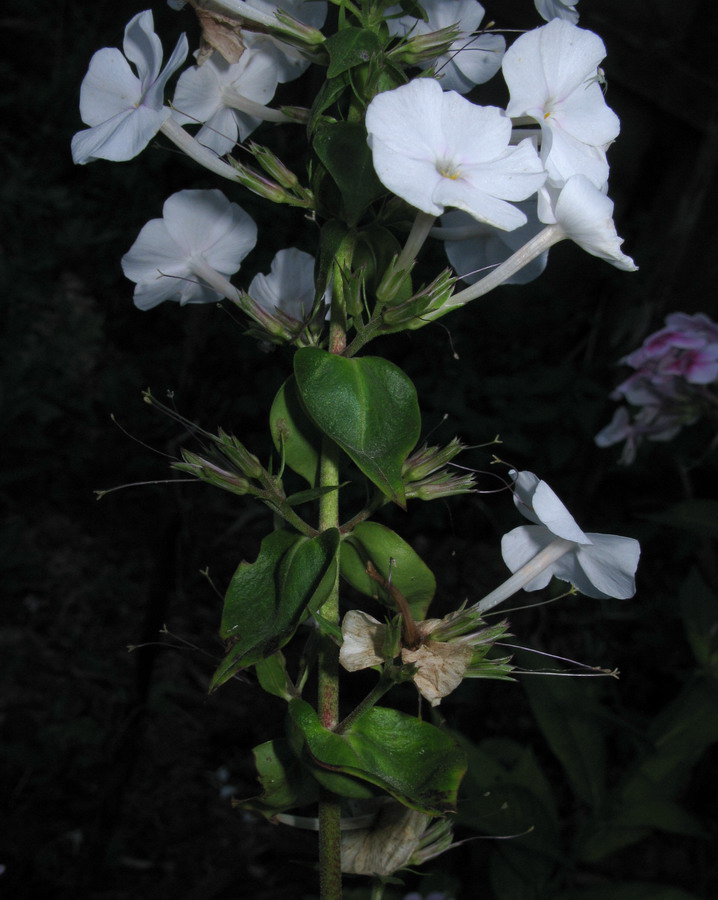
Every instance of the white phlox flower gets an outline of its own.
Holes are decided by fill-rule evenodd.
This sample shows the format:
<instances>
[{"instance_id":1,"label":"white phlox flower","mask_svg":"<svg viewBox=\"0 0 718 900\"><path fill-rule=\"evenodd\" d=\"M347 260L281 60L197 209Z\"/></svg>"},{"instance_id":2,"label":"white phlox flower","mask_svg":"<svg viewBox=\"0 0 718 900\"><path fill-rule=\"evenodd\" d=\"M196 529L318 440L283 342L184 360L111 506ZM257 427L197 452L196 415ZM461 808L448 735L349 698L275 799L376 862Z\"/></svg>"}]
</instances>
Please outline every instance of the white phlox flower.
<instances>
[{"instance_id":1,"label":"white phlox flower","mask_svg":"<svg viewBox=\"0 0 718 900\"><path fill-rule=\"evenodd\" d=\"M164 104L164 93L167 81L186 59L188 48L186 36L181 35L166 66L162 69L162 45L154 30L152 12L147 10L133 17L126 27L123 44L124 56L117 48L103 48L94 54L81 87L80 112L83 122L91 127L75 134L72 140L72 155L75 163L83 164L99 158L115 161L129 160L139 154L160 129L172 112ZM130 63L134 64L137 74L133 72Z\"/></svg>"},{"instance_id":2,"label":"white phlox flower","mask_svg":"<svg viewBox=\"0 0 718 900\"><path fill-rule=\"evenodd\" d=\"M579 0L534 0L535 6L542 18L548 22L555 18L559 18L567 21L575 25L578 21L580 15L573 4Z\"/></svg>"},{"instance_id":3,"label":"white phlox flower","mask_svg":"<svg viewBox=\"0 0 718 900\"><path fill-rule=\"evenodd\" d=\"M235 299L238 293L226 278L238 270L243 259L255 245L257 237L256 225L249 215L235 203L229 201L220 190L184 190L174 194L164 202L163 218L151 220L142 229L136 241L122 259L123 273L135 283L134 302L139 309L149 309L166 300L174 300L181 304L215 302L225 297Z\"/></svg>"},{"instance_id":4,"label":"white phlox flower","mask_svg":"<svg viewBox=\"0 0 718 900\"><path fill-rule=\"evenodd\" d=\"M596 188L588 178L582 175L574 175L559 191L547 186L539 192L539 217L544 223L557 226L561 235L558 239L569 238L590 254L600 258L625 271L636 271L637 267L633 260L621 251L623 240L618 236L613 219L614 204L604 192Z\"/></svg>"},{"instance_id":5,"label":"white phlox flower","mask_svg":"<svg viewBox=\"0 0 718 900\"><path fill-rule=\"evenodd\" d=\"M507 114L516 120L527 116L540 124L542 135L541 156L552 184L562 186L573 174L584 174L600 189L608 179L607 147L619 134L620 124L617 116L606 104L598 77L598 66L606 54L605 46L597 35L560 19L554 19L548 24L520 36L506 52L502 64L503 73L510 92Z\"/></svg>"},{"instance_id":6,"label":"white phlox flower","mask_svg":"<svg viewBox=\"0 0 718 900\"><path fill-rule=\"evenodd\" d=\"M278 251L272 262L269 274L257 274L250 283L248 290L249 296L270 313L281 312L299 322L306 320L312 309L315 295L314 268L315 260L313 256L296 248L289 248Z\"/></svg>"},{"instance_id":7,"label":"white phlox flower","mask_svg":"<svg viewBox=\"0 0 718 900\"><path fill-rule=\"evenodd\" d=\"M196 66L183 72L178 81L173 101L173 116L181 125L204 123L195 136L200 143L222 156L229 152L237 142L245 140L263 120L287 121L281 112L264 107L272 99L278 83L277 68L272 58L266 54L246 48L238 63L228 64L216 51L200 66Z\"/></svg>"},{"instance_id":8,"label":"white phlox flower","mask_svg":"<svg viewBox=\"0 0 718 900\"><path fill-rule=\"evenodd\" d=\"M525 224L526 216L508 201L524 200L536 192L545 180L545 173L531 140L525 139L516 147L509 146L511 122L500 108L476 106L454 91L444 92L435 79L419 78L396 89L375 95L367 110L366 123L375 171L385 186L417 209L432 216L441 215L447 206L462 209L476 219L505 230L511 230Z\"/></svg>"},{"instance_id":9,"label":"white phlox flower","mask_svg":"<svg viewBox=\"0 0 718 900\"><path fill-rule=\"evenodd\" d=\"M432 229L431 236L444 240L445 250L450 263L462 280L468 284L473 284L485 276L488 271L504 262L544 227L537 217L535 200L520 201L516 205L527 217L527 224L512 231L500 230L478 221L458 209L445 213L441 219L441 227ZM504 281L508 284L527 284L543 273L547 263L548 251L544 252Z\"/></svg>"},{"instance_id":10,"label":"white phlox flower","mask_svg":"<svg viewBox=\"0 0 718 900\"><path fill-rule=\"evenodd\" d=\"M496 74L501 64L506 45L504 37L497 34L474 34L478 29L485 13L483 6L476 0L455 0L451 4L442 0L423 0L422 5L428 17L428 23L409 15L387 20L389 31L397 36L429 34L455 24L460 26L460 35L452 44L449 52L433 61L421 64L421 68L433 67L443 89L465 94L478 84L484 83ZM400 11L399 6L388 9L386 15Z\"/></svg>"},{"instance_id":11,"label":"white phlox flower","mask_svg":"<svg viewBox=\"0 0 718 900\"><path fill-rule=\"evenodd\" d=\"M641 548L635 539L620 536L583 532L553 490L533 473L511 471L514 484L514 502L519 511L534 524L515 528L503 537L501 547L504 562L514 574L507 582L481 600L475 607L481 614L520 590L535 591L547 586L552 577L569 582L588 597L627 599L635 594L635 575Z\"/></svg>"},{"instance_id":12,"label":"white phlox flower","mask_svg":"<svg viewBox=\"0 0 718 900\"><path fill-rule=\"evenodd\" d=\"M571 239L587 252L625 271L638 271L635 262L621 251L622 239L618 236L613 219L613 202L584 176L576 175L569 179L565 186L559 190L549 186L539 190L539 218L547 223L544 229L531 238L511 256L475 283L451 296L443 306L427 315L435 318L484 295L500 285L506 283L555 244L565 239Z\"/></svg>"}]
</instances>

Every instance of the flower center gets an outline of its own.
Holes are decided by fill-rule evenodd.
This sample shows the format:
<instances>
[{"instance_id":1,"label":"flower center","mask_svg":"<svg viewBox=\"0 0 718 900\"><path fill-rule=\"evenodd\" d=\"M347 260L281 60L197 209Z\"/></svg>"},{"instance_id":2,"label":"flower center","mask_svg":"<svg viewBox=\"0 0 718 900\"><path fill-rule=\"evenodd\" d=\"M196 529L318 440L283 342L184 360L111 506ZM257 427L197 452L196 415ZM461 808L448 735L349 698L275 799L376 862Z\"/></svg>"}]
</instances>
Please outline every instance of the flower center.
<instances>
[{"instance_id":1,"label":"flower center","mask_svg":"<svg viewBox=\"0 0 718 900\"><path fill-rule=\"evenodd\" d=\"M436 171L443 177L445 177L453 181L457 180L462 177L462 174L459 166L448 160L438 160L435 165Z\"/></svg>"}]
</instances>

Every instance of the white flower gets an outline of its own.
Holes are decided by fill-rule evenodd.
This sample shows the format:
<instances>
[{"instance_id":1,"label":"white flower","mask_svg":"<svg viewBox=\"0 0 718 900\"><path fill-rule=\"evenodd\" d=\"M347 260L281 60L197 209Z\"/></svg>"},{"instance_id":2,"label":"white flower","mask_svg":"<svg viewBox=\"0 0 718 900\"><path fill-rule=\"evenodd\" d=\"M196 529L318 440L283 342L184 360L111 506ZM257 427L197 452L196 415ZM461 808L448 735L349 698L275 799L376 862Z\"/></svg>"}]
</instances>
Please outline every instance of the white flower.
<instances>
[{"instance_id":1,"label":"white flower","mask_svg":"<svg viewBox=\"0 0 718 900\"><path fill-rule=\"evenodd\" d=\"M271 57L259 51L245 49L239 61L230 65L216 52L201 65L184 71L178 82L173 101L175 119L182 124L205 123L195 136L200 143L222 156L229 152L237 142L245 140L264 119L283 117L276 111L267 109L263 106L272 99L278 82L276 65Z\"/></svg>"},{"instance_id":2,"label":"white flower","mask_svg":"<svg viewBox=\"0 0 718 900\"><path fill-rule=\"evenodd\" d=\"M123 44L124 55L114 48L104 48L95 53L81 87L80 110L82 121L91 127L74 135L71 143L74 163L83 164L98 158L116 161L128 160L139 154L159 130L170 114L170 109L164 106L164 92L167 81L185 60L188 48L186 36L181 36L165 68L161 71L162 49L160 39L154 32L152 12L148 10L138 14L127 25ZM137 76L131 69L129 62L135 65Z\"/></svg>"},{"instance_id":3,"label":"white flower","mask_svg":"<svg viewBox=\"0 0 718 900\"><path fill-rule=\"evenodd\" d=\"M579 0L534 0L535 6L540 15L547 21L557 18L565 20L575 25L579 18L579 14L572 2L577 3Z\"/></svg>"},{"instance_id":4,"label":"white flower","mask_svg":"<svg viewBox=\"0 0 718 900\"><path fill-rule=\"evenodd\" d=\"M126 276L137 283L134 294L134 304L141 309L149 309L166 300L174 300L182 304L216 302L224 296L234 296L236 292L225 278L238 270L243 259L256 243L257 229L253 220L235 203L231 202L217 189L207 190L183 190L169 197L163 207L163 218L151 220L142 229L136 241L122 259L122 267Z\"/></svg>"},{"instance_id":5,"label":"white flower","mask_svg":"<svg viewBox=\"0 0 718 900\"><path fill-rule=\"evenodd\" d=\"M526 223L526 216L508 202L526 199L543 184L545 174L531 140L526 139L516 147L510 147L511 123L503 111L495 107L476 106L455 92L443 92L439 83L432 79L420 78L398 88L376 95L367 109L366 123L375 169L380 180L387 188L424 213L438 216L448 207L463 209L476 219L509 231Z\"/></svg>"},{"instance_id":6,"label":"white flower","mask_svg":"<svg viewBox=\"0 0 718 900\"><path fill-rule=\"evenodd\" d=\"M512 231L499 230L477 221L462 211L451 211L442 215L440 228L432 229L431 235L444 240L446 253L449 261L461 279L468 284L473 284L485 275L487 270L501 264L543 228L537 217L535 200L517 202L517 207L527 215L527 224ZM527 284L541 275L547 265L548 251L544 252L506 280L504 284Z\"/></svg>"},{"instance_id":7,"label":"white flower","mask_svg":"<svg viewBox=\"0 0 718 900\"><path fill-rule=\"evenodd\" d=\"M288 248L278 252L273 259L269 275L257 274L249 285L248 294L268 312L273 313L278 310L299 321L305 320L311 311L314 301L315 290L314 275L314 256L296 248Z\"/></svg>"},{"instance_id":8,"label":"white flower","mask_svg":"<svg viewBox=\"0 0 718 900\"><path fill-rule=\"evenodd\" d=\"M433 67L443 89L465 94L477 84L485 83L498 71L505 49L505 39L499 34L487 34L475 35L484 16L485 10L477 0L456 0L452 3L447 3L443 0L423 0L422 5L428 17L428 23L409 15L387 20L390 33L397 35L415 35L428 34L455 24L459 25L461 32L457 40L453 42L448 53L431 62L423 63L421 68ZM398 6L385 11L387 15L400 10Z\"/></svg>"},{"instance_id":9,"label":"white flower","mask_svg":"<svg viewBox=\"0 0 718 900\"><path fill-rule=\"evenodd\" d=\"M635 574L640 552L639 544L635 539L618 536L583 532L553 490L533 473L511 471L514 482L514 502L521 513L535 524L514 529L502 538L502 554L507 567L515 574L527 567L543 552L545 559L550 548L555 548L554 559L538 571L526 571L527 579L519 586L531 592L545 587L553 577L572 583L581 593L594 598L629 598L635 594ZM478 604L478 610L482 612L489 608L485 599Z\"/></svg>"},{"instance_id":10,"label":"white flower","mask_svg":"<svg viewBox=\"0 0 718 900\"><path fill-rule=\"evenodd\" d=\"M604 44L598 36L560 19L555 19L548 24L520 36L507 51L502 62L503 73L511 95L507 113L514 118L529 117L540 124L542 132L541 157L547 169L549 181L560 186L576 173L586 175L599 189L606 183L609 173L605 150L620 132L619 118L607 106L598 79L598 66L606 53Z\"/></svg>"},{"instance_id":11,"label":"white flower","mask_svg":"<svg viewBox=\"0 0 718 900\"><path fill-rule=\"evenodd\" d=\"M560 191L545 187L540 193L539 216L544 223L557 225L565 238L569 238L590 254L598 257L625 271L636 271L637 267L631 258L622 253L621 248L623 241L618 235L613 220L614 203L584 175L575 175L569 179Z\"/></svg>"}]
</instances>

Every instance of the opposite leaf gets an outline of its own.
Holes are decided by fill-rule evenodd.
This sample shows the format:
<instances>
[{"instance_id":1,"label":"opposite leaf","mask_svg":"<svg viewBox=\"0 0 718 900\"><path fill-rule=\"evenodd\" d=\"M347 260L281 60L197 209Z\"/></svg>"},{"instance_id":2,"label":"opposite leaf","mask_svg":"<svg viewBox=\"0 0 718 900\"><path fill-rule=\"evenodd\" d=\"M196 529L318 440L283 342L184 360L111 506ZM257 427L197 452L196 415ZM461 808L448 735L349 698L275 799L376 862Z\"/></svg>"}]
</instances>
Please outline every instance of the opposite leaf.
<instances>
[{"instance_id":1,"label":"opposite leaf","mask_svg":"<svg viewBox=\"0 0 718 900\"><path fill-rule=\"evenodd\" d=\"M263 540L257 560L253 563L242 562L234 575L226 595L220 632L221 637L235 642L213 677L209 691L214 690L240 670L270 656L290 640L305 613L322 604L334 582L339 535L337 529L331 529L310 540L287 530L275 531Z\"/></svg>"},{"instance_id":2,"label":"opposite leaf","mask_svg":"<svg viewBox=\"0 0 718 900\"><path fill-rule=\"evenodd\" d=\"M305 755L319 768L346 774L382 788L406 806L429 815L443 815L455 809L459 785L466 770L466 760L463 751L449 734L426 722L392 709L375 707L366 712L341 735L323 727L314 709L302 699L289 702L291 741L294 751L303 745Z\"/></svg>"},{"instance_id":3,"label":"opposite leaf","mask_svg":"<svg viewBox=\"0 0 718 900\"><path fill-rule=\"evenodd\" d=\"M294 471L305 479L311 487L316 486L321 442L321 434L309 419L303 410L298 397L295 379L291 376L280 388L275 397L270 412L270 428L273 441L278 453L283 454L285 463Z\"/></svg>"},{"instance_id":4,"label":"opposite leaf","mask_svg":"<svg viewBox=\"0 0 718 900\"><path fill-rule=\"evenodd\" d=\"M427 611L436 589L436 582L432 572L408 543L386 526L372 522L365 522L358 525L341 545L340 558L340 573L350 585L364 594L373 597L393 609L394 604L386 590L367 574L367 563L371 562L377 571L395 587L406 599L415 620L419 621L426 618Z\"/></svg>"},{"instance_id":5,"label":"opposite leaf","mask_svg":"<svg viewBox=\"0 0 718 900\"><path fill-rule=\"evenodd\" d=\"M294 367L299 394L306 411L317 426L341 447L371 481L388 497L399 505L405 508L405 493L402 471L404 461L417 442L420 430L420 414L414 385L401 369L382 358L372 357L349 359L315 348L303 348L294 355Z\"/></svg>"}]
</instances>

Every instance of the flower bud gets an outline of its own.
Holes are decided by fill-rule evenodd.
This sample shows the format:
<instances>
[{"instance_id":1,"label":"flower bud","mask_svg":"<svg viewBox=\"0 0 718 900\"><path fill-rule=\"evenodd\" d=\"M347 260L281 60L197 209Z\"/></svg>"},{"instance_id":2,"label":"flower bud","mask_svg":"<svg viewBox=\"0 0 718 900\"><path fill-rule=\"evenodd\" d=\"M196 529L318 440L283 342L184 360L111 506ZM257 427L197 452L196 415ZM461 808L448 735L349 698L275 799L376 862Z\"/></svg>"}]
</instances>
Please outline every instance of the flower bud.
<instances>
[{"instance_id":1,"label":"flower bud","mask_svg":"<svg viewBox=\"0 0 718 900\"><path fill-rule=\"evenodd\" d=\"M403 475L405 481L410 482L422 480L447 464L459 454L465 447L459 438L455 438L444 448L428 447L426 444L408 458L404 464Z\"/></svg>"},{"instance_id":2,"label":"flower bud","mask_svg":"<svg viewBox=\"0 0 718 900\"><path fill-rule=\"evenodd\" d=\"M237 466L244 475L251 479L258 479L263 475L265 470L256 456L250 453L244 445L235 437L219 429L219 445L223 453L231 462Z\"/></svg>"},{"instance_id":3,"label":"flower bud","mask_svg":"<svg viewBox=\"0 0 718 900\"><path fill-rule=\"evenodd\" d=\"M197 454L181 448L181 453L184 463L173 463L171 468L189 473L200 480L242 496L253 492L249 481L236 474Z\"/></svg>"},{"instance_id":4,"label":"flower bud","mask_svg":"<svg viewBox=\"0 0 718 900\"><path fill-rule=\"evenodd\" d=\"M294 196L279 184L267 178L257 171L240 163L230 156L229 161L237 174L237 181L257 195L276 203L282 203L294 206L306 208L311 207L311 203L306 196L300 197Z\"/></svg>"},{"instance_id":5,"label":"flower bud","mask_svg":"<svg viewBox=\"0 0 718 900\"><path fill-rule=\"evenodd\" d=\"M439 57L449 53L453 44L461 35L461 31L457 23L429 33L412 35L387 54L390 58L408 66L413 66L432 61Z\"/></svg>"}]
</instances>

